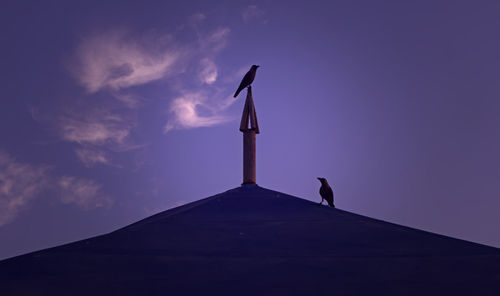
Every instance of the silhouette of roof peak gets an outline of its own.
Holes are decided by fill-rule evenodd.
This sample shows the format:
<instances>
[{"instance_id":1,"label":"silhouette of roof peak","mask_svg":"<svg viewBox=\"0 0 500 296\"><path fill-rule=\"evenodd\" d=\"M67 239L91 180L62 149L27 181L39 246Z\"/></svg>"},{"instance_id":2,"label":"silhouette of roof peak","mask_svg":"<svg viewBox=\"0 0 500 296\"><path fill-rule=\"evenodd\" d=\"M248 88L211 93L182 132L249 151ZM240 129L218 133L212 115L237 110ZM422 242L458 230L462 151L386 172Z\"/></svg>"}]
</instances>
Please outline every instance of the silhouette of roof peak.
<instances>
[{"instance_id":1,"label":"silhouette of roof peak","mask_svg":"<svg viewBox=\"0 0 500 296\"><path fill-rule=\"evenodd\" d=\"M365 295L419 295L464 294L489 295L500 289L500 249L485 246L369 218L257 186L242 186L210 197L159 213L111 233L77 242L16 257L0 262L0 284L6 295L62 294L83 295L95 294L126 295L154 294L193 295L206 294L233 295L254 295L258 293L316 295L346 294Z\"/></svg>"}]
</instances>

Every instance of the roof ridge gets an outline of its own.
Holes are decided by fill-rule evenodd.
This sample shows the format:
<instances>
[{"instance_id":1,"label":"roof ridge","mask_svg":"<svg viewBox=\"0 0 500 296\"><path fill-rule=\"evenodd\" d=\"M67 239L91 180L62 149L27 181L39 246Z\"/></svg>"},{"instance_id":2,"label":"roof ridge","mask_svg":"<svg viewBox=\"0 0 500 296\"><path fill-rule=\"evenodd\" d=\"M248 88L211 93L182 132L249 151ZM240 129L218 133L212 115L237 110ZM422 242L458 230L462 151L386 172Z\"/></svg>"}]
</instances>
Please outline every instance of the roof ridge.
<instances>
[{"instance_id":1,"label":"roof ridge","mask_svg":"<svg viewBox=\"0 0 500 296\"><path fill-rule=\"evenodd\" d=\"M208 202L221 197L225 194L238 188L234 188L221 193L220 193L198 200L179 206L168 209L155 214L144 218L131 224L111 232L112 233L120 232L124 230L129 230L133 228L154 222L164 218L171 217L190 210Z\"/></svg>"}]
</instances>

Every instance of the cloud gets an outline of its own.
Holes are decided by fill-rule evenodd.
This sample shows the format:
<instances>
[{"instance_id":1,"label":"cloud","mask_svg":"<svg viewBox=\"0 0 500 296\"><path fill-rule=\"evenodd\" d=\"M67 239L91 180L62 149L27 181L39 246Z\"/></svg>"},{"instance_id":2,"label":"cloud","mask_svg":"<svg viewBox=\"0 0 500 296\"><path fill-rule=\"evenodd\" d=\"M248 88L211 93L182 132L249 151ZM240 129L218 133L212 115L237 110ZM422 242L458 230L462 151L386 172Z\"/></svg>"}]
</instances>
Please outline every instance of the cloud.
<instances>
[{"instance_id":1,"label":"cloud","mask_svg":"<svg viewBox=\"0 0 500 296\"><path fill-rule=\"evenodd\" d=\"M200 42L202 47L207 48L208 48L214 53L216 53L226 47L227 43L227 38L231 30L227 27L223 27L216 29L209 33L206 37L202 38Z\"/></svg>"},{"instance_id":2,"label":"cloud","mask_svg":"<svg viewBox=\"0 0 500 296\"><path fill-rule=\"evenodd\" d=\"M90 167L91 167L97 164L110 164L110 161L107 155L104 151L99 150L90 148L76 148L75 152L78 158L85 166Z\"/></svg>"},{"instance_id":3,"label":"cloud","mask_svg":"<svg viewBox=\"0 0 500 296\"><path fill-rule=\"evenodd\" d=\"M196 76L203 86L186 88L182 86L178 88L179 95L170 102L169 111L169 118L164 128L164 134L175 129L187 129L213 126L227 122L234 119L221 113L235 101L228 94L224 94L225 89L215 83L219 76L219 70L213 58L227 45L227 39L231 29L225 27L221 27L210 31L201 36L198 31L199 48L197 58L199 62ZM205 17L196 17L197 22L193 25L197 28L205 19Z\"/></svg>"},{"instance_id":4,"label":"cloud","mask_svg":"<svg viewBox=\"0 0 500 296\"><path fill-rule=\"evenodd\" d=\"M136 144L131 138L131 134L136 125L136 115L135 111L126 109L120 112L107 110L107 106L103 106L100 110L93 108L87 109L83 108L79 113L71 111L60 117L56 123L60 135L63 140L76 144L74 151L77 158L81 162L87 167L92 167L99 164L113 166L119 168L123 166L112 161L114 153L134 150L144 146Z\"/></svg>"},{"instance_id":5,"label":"cloud","mask_svg":"<svg viewBox=\"0 0 500 296\"><path fill-rule=\"evenodd\" d=\"M165 44L165 38L155 38L152 40L143 40L139 42L130 37L123 31L109 31L97 35L93 35L83 39L77 48L74 61L70 64L70 69L81 84L86 88L89 93L93 93L107 87L116 90L146 83L157 80L161 78L172 69L174 64L181 56L179 51L169 48Z\"/></svg>"},{"instance_id":6,"label":"cloud","mask_svg":"<svg viewBox=\"0 0 500 296\"><path fill-rule=\"evenodd\" d=\"M255 5L250 5L245 8L245 9L242 14L242 17L245 22L248 22L254 20L260 20L263 24L267 23L267 19L265 19L265 11L261 9Z\"/></svg>"},{"instance_id":7,"label":"cloud","mask_svg":"<svg viewBox=\"0 0 500 296\"><path fill-rule=\"evenodd\" d=\"M101 186L92 180L70 176L62 176L57 179L57 184L60 189L60 201L64 204L75 204L81 208L86 210L94 208L105 207L109 207L112 203L112 199L101 192Z\"/></svg>"},{"instance_id":8,"label":"cloud","mask_svg":"<svg viewBox=\"0 0 500 296\"><path fill-rule=\"evenodd\" d=\"M65 204L74 204L79 207L85 209L89 209L99 207L109 207L112 203L112 198L102 193L101 186L93 180L71 176L55 176L51 166L45 165L36 165L25 163L18 161L5 151L0 150L0 227L14 220L19 213L27 207L44 192L50 193L59 192L50 196L58 196L60 201Z\"/></svg>"},{"instance_id":9,"label":"cloud","mask_svg":"<svg viewBox=\"0 0 500 296\"><path fill-rule=\"evenodd\" d=\"M196 13L191 16L190 16L188 21L191 25L196 27L197 25L206 19L206 15L202 13Z\"/></svg>"},{"instance_id":10,"label":"cloud","mask_svg":"<svg viewBox=\"0 0 500 296\"><path fill-rule=\"evenodd\" d=\"M124 31L106 31L83 38L77 48L70 68L80 83L91 94L101 90L105 90L129 109L136 109L141 101L150 101L140 99L129 87L143 84L160 79L169 78L169 85L174 94L168 108L170 116L164 128L165 133L173 129L183 129L212 126L231 120L220 113L233 102L229 100L218 101L213 98L220 95L221 86L216 84L220 71L215 61L215 57L227 44L230 30L227 26L210 29L206 14L198 13L188 19L188 26L180 26L181 30L174 35L164 34L160 37L137 38ZM112 117L102 113L98 115L92 114L84 116L77 113L66 116L60 121L59 128L63 139L86 147L93 146L107 147L110 145L119 146L128 141L132 141L130 135L132 127L116 116ZM107 157L101 153L94 153L82 148L74 152L87 167L98 163L109 164ZM190 39L190 34L195 37Z\"/></svg>"},{"instance_id":11,"label":"cloud","mask_svg":"<svg viewBox=\"0 0 500 296\"><path fill-rule=\"evenodd\" d=\"M25 208L28 203L37 197L40 192L46 189L49 182L48 172L51 169L47 166L39 166L18 162L7 153L0 150L0 226L4 225L12 221L18 214L21 210Z\"/></svg>"},{"instance_id":12,"label":"cloud","mask_svg":"<svg viewBox=\"0 0 500 296\"><path fill-rule=\"evenodd\" d=\"M134 94L126 93L113 93L114 98L123 103L125 107L129 108L130 109L134 109L138 107L142 100L140 96Z\"/></svg>"},{"instance_id":13,"label":"cloud","mask_svg":"<svg viewBox=\"0 0 500 296\"><path fill-rule=\"evenodd\" d=\"M208 58L205 58L200 61L200 66L199 79L200 79L202 83L211 84L215 82L217 78L218 72L217 67L213 60L212 60Z\"/></svg>"},{"instance_id":14,"label":"cloud","mask_svg":"<svg viewBox=\"0 0 500 296\"><path fill-rule=\"evenodd\" d=\"M130 133L133 126L125 121L122 116L105 111L99 111L95 110L92 112L87 112L87 114L78 114L72 113L62 117L59 122L59 129L64 140L81 144L92 144L96 145L113 144L123 144Z\"/></svg>"},{"instance_id":15,"label":"cloud","mask_svg":"<svg viewBox=\"0 0 500 296\"><path fill-rule=\"evenodd\" d=\"M185 129L203 127L209 127L230 121L232 118L220 114L218 113L228 107L234 100L227 99L223 102L218 104L210 104L207 97L201 92L194 92L190 93L186 93L172 101L169 112L171 116L164 128L164 134L174 129Z\"/></svg>"},{"instance_id":16,"label":"cloud","mask_svg":"<svg viewBox=\"0 0 500 296\"><path fill-rule=\"evenodd\" d=\"M198 13L193 15L188 19L188 23L195 33L199 44L194 45L193 51L207 52L207 50L212 53L217 52L224 48L227 44L227 37L231 30L227 27L220 27L213 30L206 30L206 28L210 26L207 22L207 15L200 13Z\"/></svg>"}]
</instances>

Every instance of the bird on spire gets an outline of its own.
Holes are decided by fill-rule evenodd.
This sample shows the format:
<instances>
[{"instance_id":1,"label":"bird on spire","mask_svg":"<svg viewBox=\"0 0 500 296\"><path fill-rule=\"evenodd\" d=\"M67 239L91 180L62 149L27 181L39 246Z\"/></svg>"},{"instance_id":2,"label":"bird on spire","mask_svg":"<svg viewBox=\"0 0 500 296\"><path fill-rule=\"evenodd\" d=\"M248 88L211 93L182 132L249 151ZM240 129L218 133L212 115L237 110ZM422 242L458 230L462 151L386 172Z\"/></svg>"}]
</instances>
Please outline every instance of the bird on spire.
<instances>
[{"instance_id":1,"label":"bird on spire","mask_svg":"<svg viewBox=\"0 0 500 296\"><path fill-rule=\"evenodd\" d=\"M245 88L251 85L255 77L257 68L260 67L257 65L252 65L250 69L245 75L242 80L237 90L234 95L234 98L236 98L241 91Z\"/></svg>"}]
</instances>

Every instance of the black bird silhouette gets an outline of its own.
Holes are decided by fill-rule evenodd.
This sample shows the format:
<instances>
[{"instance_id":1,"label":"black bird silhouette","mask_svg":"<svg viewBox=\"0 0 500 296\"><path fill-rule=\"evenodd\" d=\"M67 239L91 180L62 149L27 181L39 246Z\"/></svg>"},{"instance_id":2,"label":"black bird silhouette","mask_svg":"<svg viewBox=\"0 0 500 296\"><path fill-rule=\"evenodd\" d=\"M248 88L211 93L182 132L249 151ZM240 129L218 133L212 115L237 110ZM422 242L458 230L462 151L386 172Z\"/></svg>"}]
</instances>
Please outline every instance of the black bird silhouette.
<instances>
[{"instance_id":1,"label":"black bird silhouette","mask_svg":"<svg viewBox=\"0 0 500 296\"><path fill-rule=\"evenodd\" d=\"M321 182L321 186L319 191L322 198L321 202L319 203L322 204L323 202L323 200L326 200L328 202L329 206L335 208L334 203L334 196L332 188L329 185L326 179L324 178L318 177L317 179Z\"/></svg>"},{"instance_id":2,"label":"black bird silhouette","mask_svg":"<svg viewBox=\"0 0 500 296\"><path fill-rule=\"evenodd\" d=\"M250 69L245 75L242 80L237 90L234 95L234 98L236 98L241 91L245 88L251 85L255 77L257 68L260 67L257 65L252 65Z\"/></svg>"}]
</instances>

